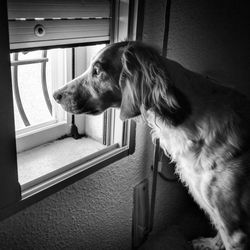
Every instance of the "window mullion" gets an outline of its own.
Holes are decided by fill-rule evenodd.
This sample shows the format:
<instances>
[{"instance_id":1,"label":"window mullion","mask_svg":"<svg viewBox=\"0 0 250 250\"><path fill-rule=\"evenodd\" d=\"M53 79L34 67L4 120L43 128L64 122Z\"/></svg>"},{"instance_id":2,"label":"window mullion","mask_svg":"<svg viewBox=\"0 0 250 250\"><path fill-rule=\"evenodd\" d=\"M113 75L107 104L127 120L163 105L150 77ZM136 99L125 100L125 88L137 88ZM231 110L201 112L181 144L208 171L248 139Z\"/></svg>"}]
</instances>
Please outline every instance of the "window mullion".
<instances>
[{"instance_id":1,"label":"window mullion","mask_svg":"<svg viewBox=\"0 0 250 250\"><path fill-rule=\"evenodd\" d=\"M111 145L111 129L112 125L111 127L112 120L111 115L112 117L112 113L111 109L107 110L106 110L103 116L103 144L108 146Z\"/></svg>"},{"instance_id":2,"label":"window mullion","mask_svg":"<svg viewBox=\"0 0 250 250\"><path fill-rule=\"evenodd\" d=\"M11 61L11 66L14 66L25 65L39 63L47 62L48 60L48 58L39 58L37 59L20 60L15 60Z\"/></svg>"}]
</instances>

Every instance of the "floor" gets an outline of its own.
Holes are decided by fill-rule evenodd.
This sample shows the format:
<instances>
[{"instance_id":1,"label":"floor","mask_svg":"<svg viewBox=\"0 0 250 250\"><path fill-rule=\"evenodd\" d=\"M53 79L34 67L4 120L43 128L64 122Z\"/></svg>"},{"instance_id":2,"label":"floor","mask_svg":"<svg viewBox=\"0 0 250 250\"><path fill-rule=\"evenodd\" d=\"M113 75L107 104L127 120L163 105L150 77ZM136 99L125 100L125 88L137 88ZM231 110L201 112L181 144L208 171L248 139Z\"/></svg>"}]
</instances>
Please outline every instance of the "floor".
<instances>
[{"instance_id":1,"label":"floor","mask_svg":"<svg viewBox=\"0 0 250 250\"><path fill-rule=\"evenodd\" d=\"M181 219L178 224L169 226L166 230L154 234L154 232L148 236L148 239L144 243L138 250L193 250L191 243L192 240L202 237L213 237L216 233L207 218L201 210L195 207L195 208L189 210Z\"/></svg>"}]
</instances>

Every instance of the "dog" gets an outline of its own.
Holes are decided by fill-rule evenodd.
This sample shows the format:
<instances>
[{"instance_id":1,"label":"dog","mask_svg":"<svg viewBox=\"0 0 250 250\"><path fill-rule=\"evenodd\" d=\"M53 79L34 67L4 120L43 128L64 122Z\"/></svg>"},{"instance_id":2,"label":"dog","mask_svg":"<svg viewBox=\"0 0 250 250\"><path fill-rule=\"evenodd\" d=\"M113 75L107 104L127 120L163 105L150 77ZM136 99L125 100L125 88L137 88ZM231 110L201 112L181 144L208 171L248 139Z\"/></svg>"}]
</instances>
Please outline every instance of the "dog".
<instances>
[{"instance_id":1,"label":"dog","mask_svg":"<svg viewBox=\"0 0 250 250\"><path fill-rule=\"evenodd\" d=\"M218 84L201 75L187 69L176 62L163 57L153 48L143 43L126 41L112 44L107 46L96 55L86 72L64 86L53 94L54 99L67 111L76 114L84 113L96 115L111 107L120 108L120 118L124 120L139 116L152 128L152 140L160 139L160 144L166 155L170 156L172 161L176 163L176 171L195 200L208 216L218 231L218 236L213 240L198 239L193 241L193 248L198 249L210 249L243 250L250 249L250 165L250 101L242 94L233 89Z\"/></svg>"}]
</instances>

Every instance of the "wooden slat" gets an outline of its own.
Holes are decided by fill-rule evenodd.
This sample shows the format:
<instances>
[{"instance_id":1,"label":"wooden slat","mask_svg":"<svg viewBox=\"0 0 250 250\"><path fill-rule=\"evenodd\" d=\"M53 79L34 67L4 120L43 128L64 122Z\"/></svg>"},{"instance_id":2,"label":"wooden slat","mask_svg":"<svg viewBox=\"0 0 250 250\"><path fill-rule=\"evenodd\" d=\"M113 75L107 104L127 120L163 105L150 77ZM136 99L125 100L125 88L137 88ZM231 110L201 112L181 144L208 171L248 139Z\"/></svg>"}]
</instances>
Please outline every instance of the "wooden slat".
<instances>
[{"instance_id":1,"label":"wooden slat","mask_svg":"<svg viewBox=\"0 0 250 250\"><path fill-rule=\"evenodd\" d=\"M86 20L62 20L28 21L9 21L9 25L10 47L13 50L29 48L56 46L71 44L75 44L88 42L92 42L109 41L109 19L88 19ZM34 32L34 28L37 24L41 24L45 29L45 33L43 37L36 36Z\"/></svg>"},{"instance_id":2,"label":"wooden slat","mask_svg":"<svg viewBox=\"0 0 250 250\"><path fill-rule=\"evenodd\" d=\"M54 18L70 18L103 17L110 17L110 1L106 0L52 0L54 1L48 0L8 0L8 16L9 20L19 18L28 18L26 19L43 18L47 19Z\"/></svg>"}]
</instances>

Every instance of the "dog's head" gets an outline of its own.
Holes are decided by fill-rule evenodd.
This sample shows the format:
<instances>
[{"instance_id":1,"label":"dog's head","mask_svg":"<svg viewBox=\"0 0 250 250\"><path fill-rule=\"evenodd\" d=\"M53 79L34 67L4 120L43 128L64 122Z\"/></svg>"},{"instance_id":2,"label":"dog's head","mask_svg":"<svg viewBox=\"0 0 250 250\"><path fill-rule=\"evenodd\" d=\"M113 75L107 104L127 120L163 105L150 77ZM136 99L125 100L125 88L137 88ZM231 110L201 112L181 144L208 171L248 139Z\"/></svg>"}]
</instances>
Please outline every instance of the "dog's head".
<instances>
[{"instance_id":1,"label":"dog's head","mask_svg":"<svg viewBox=\"0 0 250 250\"><path fill-rule=\"evenodd\" d=\"M137 42L120 42L108 46L103 49L96 55L88 69L80 76L70 82L54 93L54 99L67 111L76 114L84 113L93 114L98 114L110 107L120 107L121 111L121 119L124 120L139 115L144 111L150 109L162 117L168 117L170 120L175 118L176 112L180 107L177 98L176 92L166 73L167 72L161 57L153 48Z\"/></svg>"},{"instance_id":2,"label":"dog's head","mask_svg":"<svg viewBox=\"0 0 250 250\"><path fill-rule=\"evenodd\" d=\"M122 53L121 48L127 44L120 44L109 45L100 51L94 58L86 71L81 75L54 92L53 97L65 110L74 114L88 113L89 114L98 114L110 107L119 107L121 100L121 91L119 87L119 78L122 66L120 60Z\"/></svg>"}]
</instances>

